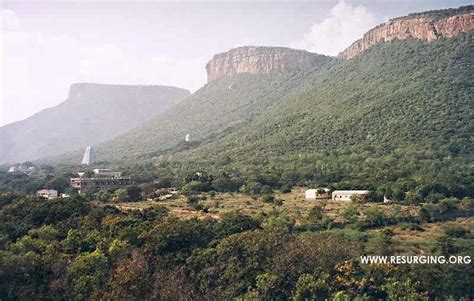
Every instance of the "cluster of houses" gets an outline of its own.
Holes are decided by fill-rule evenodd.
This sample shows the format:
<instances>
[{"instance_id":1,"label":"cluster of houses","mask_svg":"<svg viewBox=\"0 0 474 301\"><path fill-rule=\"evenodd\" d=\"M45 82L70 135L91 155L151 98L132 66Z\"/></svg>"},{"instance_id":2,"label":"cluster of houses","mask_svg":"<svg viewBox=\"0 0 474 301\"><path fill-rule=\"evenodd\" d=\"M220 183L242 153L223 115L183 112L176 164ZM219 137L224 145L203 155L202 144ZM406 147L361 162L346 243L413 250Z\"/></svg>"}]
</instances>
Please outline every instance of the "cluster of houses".
<instances>
[{"instance_id":1,"label":"cluster of houses","mask_svg":"<svg viewBox=\"0 0 474 301\"><path fill-rule=\"evenodd\" d=\"M37 170L36 169L34 166L28 166L23 164L19 164L21 165L11 166L8 171L10 173L23 173L29 175Z\"/></svg>"},{"instance_id":2,"label":"cluster of houses","mask_svg":"<svg viewBox=\"0 0 474 301\"><path fill-rule=\"evenodd\" d=\"M94 169L94 177L86 177L84 172L79 172L78 177L70 178L70 183L72 187L78 189L79 194L83 189L94 189L111 188L115 188L132 184L131 177L123 177L121 172L117 172L106 169ZM66 198L70 196L64 193L58 194L58 191L53 189L42 189L37 191L36 192L36 196L41 197L48 199L55 199L59 197Z\"/></svg>"},{"instance_id":3,"label":"cluster of houses","mask_svg":"<svg viewBox=\"0 0 474 301\"><path fill-rule=\"evenodd\" d=\"M370 192L367 190L336 190L331 192L331 190L327 188L319 188L315 189L309 189L305 191L305 200L331 199L334 201L351 201L353 196L358 195L366 195Z\"/></svg>"},{"instance_id":4,"label":"cluster of houses","mask_svg":"<svg viewBox=\"0 0 474 301\"><path fill-rule=\"evenodd\" d=\"M94 175L91 177L87 177L84 172L79 172L77 177L70 178L70 183L72 187L77 189L80 194L83 189L101 189L116 188L133 184L132 178L122 176L122 172L112 171L108 169L93 169ZM318 188L314 189L309 189L305 191L305 200L327 200L331 199L334 201L352 201L354 196L361 196L369 194L369 190L336 190L332 191L328 188ZM163 200L173 198L178 192L173 188L167 188L156 191L159 200ZM51 189L43 189L36 192L36 195L48 199L54 199L58 198L58 191ZM69 195L61 194L60 197L69 197ZM197 176L203 176L199 173L196 173Z\"/></svg>"}]
</instances>

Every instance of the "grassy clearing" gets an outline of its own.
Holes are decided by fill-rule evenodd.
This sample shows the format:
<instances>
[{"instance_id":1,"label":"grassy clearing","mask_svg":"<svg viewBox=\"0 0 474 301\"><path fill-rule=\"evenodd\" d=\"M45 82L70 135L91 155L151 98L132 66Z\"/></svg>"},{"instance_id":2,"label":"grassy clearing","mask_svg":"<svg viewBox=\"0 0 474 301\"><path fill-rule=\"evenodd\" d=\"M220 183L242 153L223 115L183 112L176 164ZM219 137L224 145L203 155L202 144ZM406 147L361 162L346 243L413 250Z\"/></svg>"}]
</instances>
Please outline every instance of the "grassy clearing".
<instances>
[{"instance_id":1,"label":"grassy clearing","mask_svg":"<svg viewBox=\"0 0 474 301\"><path fill-rule=\"evenodd\" d=\"M297 188L288 193L275 192L275 200L282 200L281 205L265 202L262 197L252 196L246 194L236 193L220 193L213 196L206 194L201 195L202 199L198 203L208 210L208 212L199 211L190 206L185 196L180 196L175 199L171 199L160 201L147 201L110 204L122 210L139 210L156 205L160 205L164 206L179 217L185 218L194 217L204 218L206 217L219 218L220 215L233 211L237 211L254 216L263 213L268 213L275 209L284 212L296 220L297 222L309 212L313 207L318 206L324 207L323 213L337 222L341 222L341 212L352 204L350 202L346 202L327 200L305 200L304 193L305 188ZM357 207L359 211L371 206L376 206L388 213L393 211L398 206L400 210L415 215L419 209L415 206L408 206L385 204L376 203L378 204L358 204Z\"/></svg>"},{"instance_id":2,"label":"grassy clearing","mask_svg":"<svg viewBox=\"0 0 474 301\"><path fill-rule=\"evenodd\" d=\"M238 211L253 216L267 214L276 209L285 213L296 220L296 224L300 224L314 206L321 206L325 215L337 222L343 222L342 213L352 203L328 200L304 200L304 188L297 188L289 193L275 192L275 200L282 200L281 205L264 202L262 197L254 197L239 193L221 193L213 195L205 194L201 195L200 205L208 210L197 210L190 205L185 196L161 201L146 201L110 204L125 211L134 210L139 210L158 205L164 206L170 210L171 214L183 219L196 217L200 219L210 218L219 219L223 214L234 211ZM463 238L454 238L455 245L464 249L474 248L474 217L463 217L456 219L434 223L424 223L420 225L405 223L383 227L393 231L392 242L396 252L412 254L429 254L436 247L437 239L445 234L446 227L461 227L471 232ZM372 203L370 204L356 204L357 210L363 215L363 210L371 206L376 206L389 215L396 210L413 215L418 213L420 207L390 204ZM382 230L381 228L363 231L349 228L329 230L339 232L356 240L362 240L377 236Z\"/></svg>"}]
</instances>

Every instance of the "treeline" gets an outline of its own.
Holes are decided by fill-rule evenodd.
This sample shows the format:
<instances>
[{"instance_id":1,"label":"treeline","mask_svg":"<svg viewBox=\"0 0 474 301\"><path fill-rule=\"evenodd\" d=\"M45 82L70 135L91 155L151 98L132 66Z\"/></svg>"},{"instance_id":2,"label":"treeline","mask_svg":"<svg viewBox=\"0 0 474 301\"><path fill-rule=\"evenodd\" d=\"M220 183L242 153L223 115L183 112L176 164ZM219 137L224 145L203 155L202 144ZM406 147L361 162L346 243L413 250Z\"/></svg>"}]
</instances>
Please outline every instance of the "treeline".
<instances>
[{"instance_id":1,"label":"treeline","mask_svg":"<svg viewBox=\"0 0 474 301\"><path fill-rule=\"evenodd\" d=\"M436 297L473 298L474 294L471 283L474 275L470 265L422 265L418 266L362 265L358 259L363 254L394 254L390 231L382 231L371 234L352 230L325 231L296 226L277 210L269 216L252 217L236 212L226 214L220 219L177 219L161 206L127 213L108 206L94 206L78 197L67 200L48 201L41 199L31 199L3 193L0 198L0 299L5 300L93 300L103 299L124 300L358 300L388 299L424 300ZM449 249L450 254L472 254L472 249ZM441 245L432 251L441 254L446 251ZM318 212L313 212L314 223L319 223ZM454 229L452 235L465 235Z\"/></svg>"}]
</instances>

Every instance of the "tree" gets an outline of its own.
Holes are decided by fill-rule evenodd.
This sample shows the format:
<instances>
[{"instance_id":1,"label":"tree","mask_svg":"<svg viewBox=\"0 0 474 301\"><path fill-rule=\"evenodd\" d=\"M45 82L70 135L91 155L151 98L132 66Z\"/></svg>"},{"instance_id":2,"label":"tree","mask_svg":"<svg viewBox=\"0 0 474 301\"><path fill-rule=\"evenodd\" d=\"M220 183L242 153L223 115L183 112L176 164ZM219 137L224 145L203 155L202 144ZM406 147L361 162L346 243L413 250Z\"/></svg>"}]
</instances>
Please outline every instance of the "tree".
<instances>
[{"instance_id":1,"label":"tree","mask_svg":"<svg viewBox=\"0 0 474 301\"><path fill-rule=\"evenodd\" d=\"M116 200L120 202L123 202L127 200L127 192L126 190L121 188L122 189L117 189L114 193Z\"/></svg>"},{"instance_id":2,"label":"tree","mask_svg":"<svg viewBox=\"0 0 474 301\"><path fill-rule=\"evenodd\" d=\"M135 185L129 185L131 186L127 186L126 191L128 197L130 201L139 201L141 198L142 189L139 187Z\"/></svg>"},{"instance_id":3,"label":"tree","mask_svg":"<svg viewBox=\"0 0 474 301\"><path fill-rule=\"evenodd\" d=\"M151 286L150 281L150 272L147 260L139 249L133 249L127 257L122 258L115 263L108 282L111 289L110 290L105 297L105 299L118 300L146 300L147 293L149 292Z\"/></svg>"},{"instance_id":4,"label":"tree","mask_svg":"<svg viewBox=\"0 0 474 301\"><path fill-rule=\"evenodd\" d=\"M393 278L390 278L387 283L383 287L387 294L387 300L393 301L404 300L420 301L424 300L428 300L428 297L422 297L417 291L416 286L417 284L412 282L410 279L401 280Z\"/></svg>"},{"instance_id":5,"label":"tree","mask_svg":"<svg viewBox=\"0 0 474 301\"><path fill-rule=\"evenodd\" d=\"M292 299L295 301L318 300L327 300L329 296L330 289L323 279L317 279L312 275L308 274L304 274L299 277Z\"/></svg>"},{"instance_id":6,"label":"tree","mask_svg":"<svg viewBox=\"0 0 474 301\"><path fill-rule=\"evenodd\" d=\"M241 185L241 183L231 178L226 175L222 175L217 178L213 180L212 185L216 191L227 192L233 192L238 191Z\"/></svg>"},{"instance_id":7,"label":"tree","mask_svg":"<svg viewBox=\"0 0 474 301\"><path fill-rule=\"evenodd\" d=\"M164 177L166 178L161 178L155 182L155 188L159 189L163 188L167 188L172 187L172 183L170 178L168 178Z\"/></svg>"},{"instance_id":8,"label":"tree","mask_svg":"<svg viewBox=\"0 0 474 301\"><path fill-rule=\"evenodd\" d=\"M250 182L245 184L241 187L241 191L244 193L252 194L253 195L257 195L261 193L262 193L263 187L263 186L261 183L257 182Z\"/></svg>"},{"instance_id":9,"label":"tree","mask_svg":"<svg viewBox=\"0 0 474 301\"><path fill-rule=\"evenodd\" d=\"M260 300L275 300L275 295L274 297L275 292L278 287L278 277L279 276L267 273L257 275L256 280L256 288L249 287L248 292L241 297L236 299L241 301Z\"/></svg>"},{"instance_id":10,"label":"tree","mask_svg":"<svg viewBox=\"0 0 474 301\"><path fill-rule=\"evenodd\" d=\"M309 212L306 219L309 224L319 224L322 220L324 216L323 209L323 207L319 205L315 205L317 206L312 207Z\"/></svg>"},{"instance_id":11,"label":"tree","mask_svg":"<svg viewBox=\"0 0 474 301\"><path fill-rule=\"evenodd\" d=\"M344 209L342 213L342 217L343 217L345 222L348 223L353 223L357 222L359 214L358 209L357 211L357 206L351 204Z\"/></svg>"},{"instance_id":12,"label":"tree","mask_svg":"<svg viewBox=\"0 0 474 301\"><path fill-rule=\"evenodd\" d=\"M182 194L187 195L196 194L201 192L205 192L210 191L211 187L210 183L193 180L193 181L188 182L187 184L182 187L181 192Z\"/></svg>"},{"instance_id":13,"label":"tree","mask_svg":"<svg viewBox=\"0 0 474 301\"><path fill-rule=\"evenodd\" d=\"M458 252L459 250L454 244L454 240L450 237L446 235L441 235L437 240L437 248L441 253L441 254L445 256L449 256Z\"/></svg>"},{"instance_id":14,"label":"tree","mask_svg":"<svg viewBox=\"0 0 474 301\"><path fill-rule=\"evenodd\" d=\"M90 299L93 295L97 298L102 290L108 268L108 262L107 258L101 250L97 249L93 253L86 252L81 254L73 260L69 268L70 275L74 288L74 295L77 300L85 300Z\"/></svg>"},{"instance_id":15,"label":"tree","mask_svg":"<svg viewBox=\"0 0 474 301\"><path fill-rule=\"evenodd\" d=\"M372 227L381 226L385 224L385 216L384 212L380 210L377 206L372 206L363 210L363 212L365 216L365 221L367 225L368 226Z\"/></svg>"},{"instance_id":16,"label":"tree","mask_svg":"<svg viewBox=\"0 0 474 301\"><path fill-rule=\"evenodd\" d=\"M215 229L216 234L220 237L225 237L230 235L236 233L255 230L260 228L260 222L254 218L236 211L225 213L221 216L221 220L216 224Z\"/></svg>"},{"instance_id":17,"label":"tree","mask_svg":"<svg viewBox=\"0 0 474 301\"><path fill-rule=\"evenodd\" d=\"M154 192L155 189L154 186L148 183L142 183L144 184L140 184L139 187L140 188L142 193L146 196L147 196Z\"/></svg>"}]
</instances>

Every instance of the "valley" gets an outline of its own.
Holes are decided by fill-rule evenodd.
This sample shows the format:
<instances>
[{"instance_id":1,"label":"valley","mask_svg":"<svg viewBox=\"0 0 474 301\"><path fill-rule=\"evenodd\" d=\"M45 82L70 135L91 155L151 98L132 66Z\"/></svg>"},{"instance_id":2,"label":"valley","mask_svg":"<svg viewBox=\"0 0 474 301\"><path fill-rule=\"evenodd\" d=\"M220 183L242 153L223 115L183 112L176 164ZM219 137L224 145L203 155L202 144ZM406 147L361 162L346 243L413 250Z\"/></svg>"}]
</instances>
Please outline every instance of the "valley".
<instances>
[{"instance_id":1,"label":"valley","mask_svg":"<svg viewBox=\"0 0 474 301\"><path fill-rule=\"evenodd\" d=\"M1 127L0 174L0 300L255 300L298 301L321 300L337 301L360 300L472 300L474 296L472 260L474 253L474 5L423 12L393 18L371 29L335 57L286 47L240 46L214 55L206 64L207 82L194 93L176 87L81 83L72 85L66 101L20 122ZM363 262L363 256L416 256L463 259L455 262L395 263Z\"/></svg>"}]
</instances>

